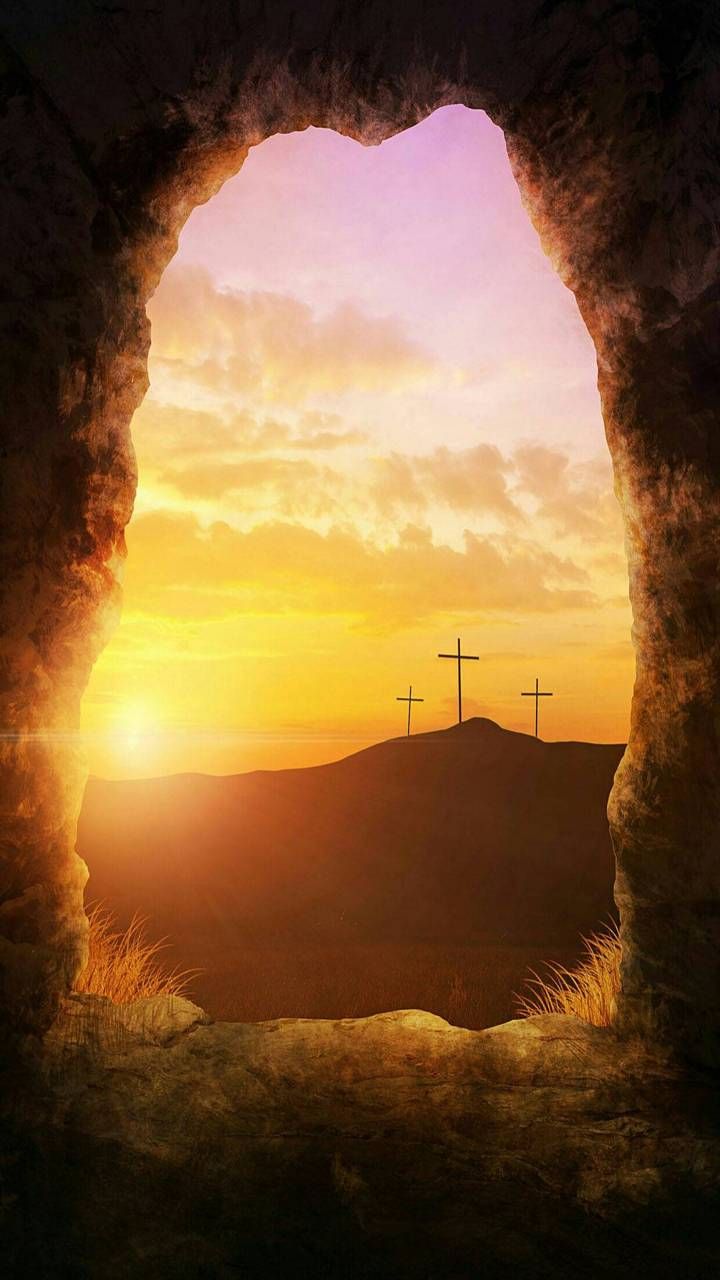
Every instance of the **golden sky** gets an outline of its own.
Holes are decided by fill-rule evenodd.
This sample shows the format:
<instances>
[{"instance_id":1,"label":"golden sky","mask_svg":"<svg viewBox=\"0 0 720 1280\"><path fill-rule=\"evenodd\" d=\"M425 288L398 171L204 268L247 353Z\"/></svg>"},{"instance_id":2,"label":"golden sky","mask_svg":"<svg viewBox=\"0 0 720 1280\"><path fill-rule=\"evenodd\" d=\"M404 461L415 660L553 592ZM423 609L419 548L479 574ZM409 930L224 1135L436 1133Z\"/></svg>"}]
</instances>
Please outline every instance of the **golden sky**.
<instances>
[{"instance_id":1,"label":"golden sky","mask_svg":"<svg viewBox=\"0 0 720 1280\"><path fill-rule=\"evenodd\" d=\"M415 128L372 150L321 129L271 139L251 153L241 173L188 221L176 255L151 302L150 390L132 425L141 479L128 541L122 623L94 670L82 710L91 772L114 777L196 771L221 773L319 763L404 730L406 708L395 700L410 684L425 701L414 710L414 729L445 727L456 719L455 669L435 656L458 638L481 661L464 665L465 715L487 715L509 728L533 731L533 703L518 696L539 678L555 695L541 706L541 737L624 741L634 672L622 531L596 392L594 352L572 297L555 276L523 211L499 133L482 113L448 107Z\"/></svg>"}]
</instances>

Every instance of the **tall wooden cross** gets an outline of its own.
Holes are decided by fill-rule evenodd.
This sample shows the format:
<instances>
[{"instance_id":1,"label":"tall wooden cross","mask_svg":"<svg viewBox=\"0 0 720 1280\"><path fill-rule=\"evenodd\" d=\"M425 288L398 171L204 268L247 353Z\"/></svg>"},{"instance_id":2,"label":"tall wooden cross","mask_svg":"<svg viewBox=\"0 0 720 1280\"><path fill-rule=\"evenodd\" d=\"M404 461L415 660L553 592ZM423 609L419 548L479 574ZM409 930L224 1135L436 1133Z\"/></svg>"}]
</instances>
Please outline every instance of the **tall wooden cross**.
<instances>
[{"instance_id":1,"label":"tall wooden cross","mask_svg":"<svg viewBox=\"0 0 720 1280\"><path fill-rule=\"evenodd\" d=\"M464 660L479 660L479 655L472 655L462 654L461 649L461 641L458 637L457 644L457 653L442 653L438 654L438 658L446 658L457 662L458 711L458 723L462 723L462 696L461 663Z\"/></svg>"},{"instance_id":2,"label":"tall wooden cross","mask_svg":"<svg viewBox=\"0 0 720 1280\"><path fill-rule=\"evenodd\" d=\"M538 738L538 718L539 698L546 696L553 696L553 692L543 692L539 690L539 680L536 676L535 690L522 692L520 696L527 696L535 698L535 737Z\"/></svg>"},{"instance_id":3,"label":"tall wooden cross","mask_svg":"<svg viewBox=\"0 0 720 1280\"><path fill-rule=\"evenodd\" d=\"M408 704L407 721L407 736L410 736L411 728L411 714L412 704L415 702L424 702L424 698L414 697L412 693L412 684L409 687L409 693L407 697L402 697L398 696L395 700L402 701L406 701Z\"/></svg>"}]
</instances>

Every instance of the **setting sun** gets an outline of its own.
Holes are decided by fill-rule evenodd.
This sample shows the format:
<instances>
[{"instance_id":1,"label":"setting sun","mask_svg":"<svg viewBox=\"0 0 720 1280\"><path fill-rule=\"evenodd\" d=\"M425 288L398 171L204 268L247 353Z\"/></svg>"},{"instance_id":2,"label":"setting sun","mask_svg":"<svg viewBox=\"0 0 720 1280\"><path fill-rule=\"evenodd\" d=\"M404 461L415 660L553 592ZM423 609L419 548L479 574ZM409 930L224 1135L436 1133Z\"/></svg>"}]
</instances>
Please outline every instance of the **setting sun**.
<instances>
[{"instance_id":1,"label":"setting sun","mask_svg":"<svg viewBox=\"0 0 720 1280\"><path fill-rule=\"evenodd\" d=\"M156 723L150 711L144 704L131 704L119 709L112 729L112 734L118 746L119 750L126 751L134 755L142 750L146 751L154 730Z\"/></svg>"}]
</instances>

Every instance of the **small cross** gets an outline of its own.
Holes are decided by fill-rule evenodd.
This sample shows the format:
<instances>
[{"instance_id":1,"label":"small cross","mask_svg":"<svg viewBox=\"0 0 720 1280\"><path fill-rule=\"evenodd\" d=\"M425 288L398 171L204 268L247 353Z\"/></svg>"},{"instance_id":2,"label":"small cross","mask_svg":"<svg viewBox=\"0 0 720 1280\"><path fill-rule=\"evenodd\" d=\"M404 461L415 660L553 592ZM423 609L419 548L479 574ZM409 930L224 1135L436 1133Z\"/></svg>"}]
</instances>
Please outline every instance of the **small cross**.
<instances>
[{"instance_id":1,"label":"small cross","mask_svg":"<svg viewBox=\"0 0 720 1280\"><path fill-rule=\"evenodd\" d=\"M413 702L424 702L424 698L414 697L412 693L412 685L409 686L409 693L407 697L402 697L398 696L395 700L408 702L407 723L407 736L410 736L411 728L411 711Z\"/></svg>"},{"instance_id":2,"label":"small cross","mask_svg":"<svg viewBox=\"0 0 720 1280\"><path fill-rule=\"evenodd\" d=\"M462 693L461 670L461 662L464 660L479 660L479 655L469 655L461 653L461 641L458 637L457 644L457 652L449 654L442 653L438 654L438 658L446 658L451 659L457 662L458 700L458 723L462 723Z\"/></svg>"},{"instance_id":3,"label":"small cross","mask_svg":"<svg viewBox=\"0 0 720 1280\"><path fill-rule=\"evenodd\" d=\"M543 692L539 691L539 679L536 677L535 691L523 692L522 691L521 696L527 696L535 698L535 737L538 738L538 718L539 698L546 696L553 696L553 692Z\"/></svg>"}]
</instances>

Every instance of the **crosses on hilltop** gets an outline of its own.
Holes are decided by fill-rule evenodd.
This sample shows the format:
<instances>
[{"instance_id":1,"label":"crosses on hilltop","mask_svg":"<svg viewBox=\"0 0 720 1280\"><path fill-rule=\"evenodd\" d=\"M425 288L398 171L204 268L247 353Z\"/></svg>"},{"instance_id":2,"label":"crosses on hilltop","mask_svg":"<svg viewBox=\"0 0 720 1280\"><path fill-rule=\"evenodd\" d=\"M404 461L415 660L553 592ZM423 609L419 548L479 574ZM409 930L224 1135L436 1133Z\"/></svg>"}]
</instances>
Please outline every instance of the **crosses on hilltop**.
<instances>
[{"instance_id":1,"label":"crosses on hilltop","mask_svg":"<svg viewBox=\"0 0 720 1280\"><path fill-rule=\"evenodd\" d=\"M450 653L438 653L438 658L451 660L457 663L457 688L458 710L458 723L462 724L463 720L462 707L462 661L478 661L480 656L463 653L461 646L461 639L457 638L457 651ZM554 696L553 692L539 690L539 678L536 678L534 691L522 691L520 696L535 698L535 738L539 737L539 698L544 697L550 697ZM395 700L404 702L408 704L407 716L407 736L410 736L412 704L421 702L425 699L414 696L410 684L408 696L398 696Z\"/></svg>"}]
</instances>

